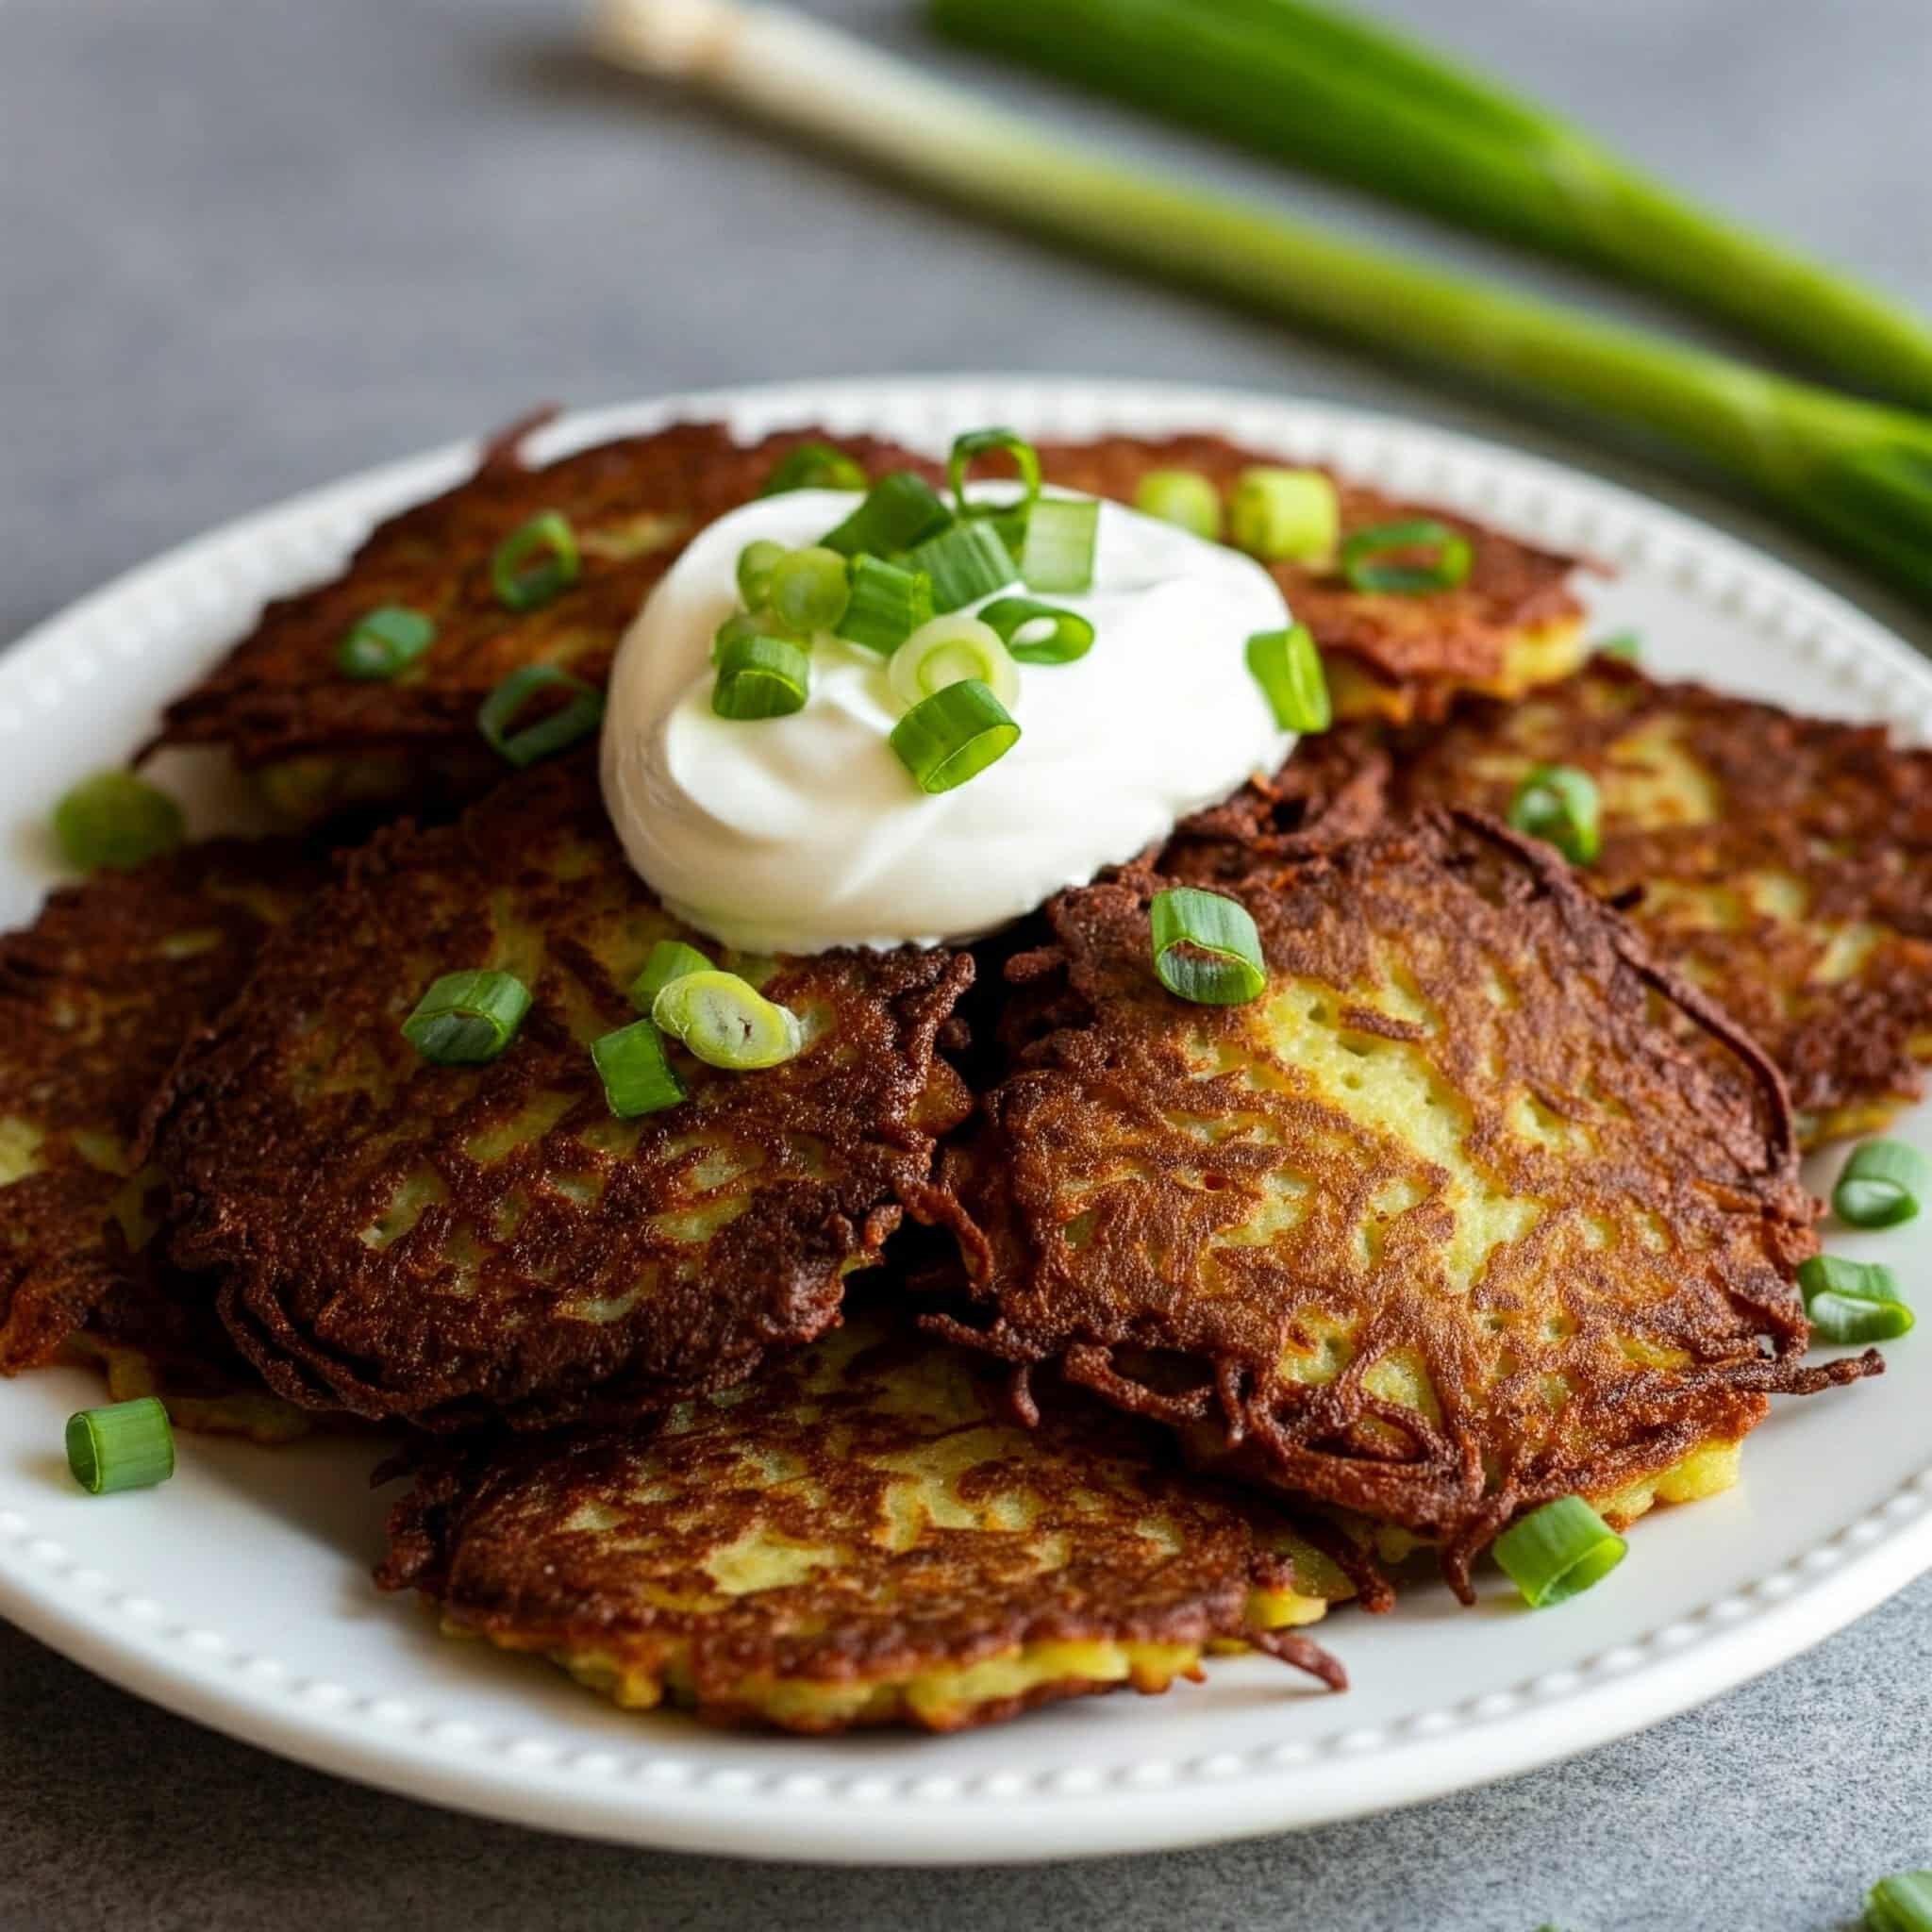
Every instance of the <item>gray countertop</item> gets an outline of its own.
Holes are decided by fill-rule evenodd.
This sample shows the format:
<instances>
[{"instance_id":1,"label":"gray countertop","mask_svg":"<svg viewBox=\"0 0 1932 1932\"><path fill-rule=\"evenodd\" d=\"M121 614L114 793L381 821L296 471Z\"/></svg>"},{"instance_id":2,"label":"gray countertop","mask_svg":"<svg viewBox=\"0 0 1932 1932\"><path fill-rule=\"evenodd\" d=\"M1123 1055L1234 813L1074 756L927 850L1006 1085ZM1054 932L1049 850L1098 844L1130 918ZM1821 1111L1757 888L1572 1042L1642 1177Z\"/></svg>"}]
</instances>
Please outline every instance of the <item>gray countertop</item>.
<instances>
[{"instance_id":1,"label":"gray countertop","mask_svg":"<svg viewBox=\"0 0 1932 1932\"><path fill-rule=\"evenodd\" d=\"M1737 506L1682 480L1173 292L1155 291L931 208L710 113L600 75L573 54L564 0L10 0L0 73L0 296L7 457L0 466L0 638L160 547L300 487L508 419L535 398L590 405L690 386L788 375L1002 368L1211 380L1350 399L1499 436L1640 485L1790 555L1927 645L1932 628ZM1808 1932L1847 1924L1871 1876L1932 1859L1932 1580L1808 1655L1698 1712L1559 1768L1387 1818L1194 1854L968 1874L788 1871L583 1845L433 1811L289 1766L138 1704L0 1624L0 1924L8 1928L343 1926L915 1926L1318 1927L1334 1932L1728 1927ZM1378 0L1596 125L1704 195L1932 306L1932 119L1923 111L1932 20L1922 0ZM1586 284L945 56L930 57L1068 121L1417 248L1574 293ZM884 42L920 48L915 0L816 0Z\"/></svg>"}]
</instances>

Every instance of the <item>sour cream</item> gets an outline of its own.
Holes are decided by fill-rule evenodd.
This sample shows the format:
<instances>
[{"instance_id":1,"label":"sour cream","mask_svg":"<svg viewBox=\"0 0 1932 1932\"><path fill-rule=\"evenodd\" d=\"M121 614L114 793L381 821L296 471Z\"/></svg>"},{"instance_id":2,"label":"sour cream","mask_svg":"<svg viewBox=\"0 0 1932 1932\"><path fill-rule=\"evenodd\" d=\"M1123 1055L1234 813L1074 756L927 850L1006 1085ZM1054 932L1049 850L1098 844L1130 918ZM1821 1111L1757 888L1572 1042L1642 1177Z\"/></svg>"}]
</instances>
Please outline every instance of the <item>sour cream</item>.
<instances>
[{"instance_id":1,"label":"sour cream","mask_svg":"<svg viewBox=\"0 0 1932 1932\"><path fill-rule=\"evenodd\" d=\"M1181 816L1226 795L1256 771L1273 771L1292 747L1244 662L1246 638L1289 623L1285 602L1269 574L1245 557L1108 502L1101 505L1093 589L1041 600L1080 612L1096 626L1093 648L1073 664L1020 665L1019 741L1003 758L951 792L922 793L887 741L901 713L880 654L822 636L812 649L810 699L800 711L772 720L726 721L711 711L713 634L741 605L734 574L741 550L758 539L803 547L840 524L859 499L849 492L805 491L757 501L717 521L695 539L654 590L624 639L612 673L601 747L604 799L633 866L678 917L728 945L758 953L813 953L842 946L931 945L977 938L1163 838Z\"/></svg>"}]
</instances>

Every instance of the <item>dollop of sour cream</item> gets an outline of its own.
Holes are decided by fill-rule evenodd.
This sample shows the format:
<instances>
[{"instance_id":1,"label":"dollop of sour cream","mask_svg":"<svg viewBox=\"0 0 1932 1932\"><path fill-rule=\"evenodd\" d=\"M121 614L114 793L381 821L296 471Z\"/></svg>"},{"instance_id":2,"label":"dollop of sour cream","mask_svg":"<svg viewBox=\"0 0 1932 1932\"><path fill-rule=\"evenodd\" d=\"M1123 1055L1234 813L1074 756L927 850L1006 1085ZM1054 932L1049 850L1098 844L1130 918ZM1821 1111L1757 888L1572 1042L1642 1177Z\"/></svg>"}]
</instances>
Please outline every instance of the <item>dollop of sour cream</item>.
<instances>
[{"instance_id":1,"label":"dollop of sour cream","mask_svg":"<svg viewBox=\"0 0 1932 1932\"><path fill-rule=\"evenodd\" d=\"M601 750L604 799L633 866L677 916L726 944L760 954L963 941L985 934L1163 838L1181 816L1225 796L1255 772L1274 770L1292 746L1244 661L1247 637L1290 622L1278 587L1251 558L1108 502L1101 505L1092 590L1041 598L1086 616L1097 630L1092 649L1074 663L1019 666L1018 743L997 762L950 792L924 794L888 743L901 713L881 654L821 635L812 649L810 698L799 712L759 721L727 721L711 711L713 634L741 606L734 574L741 552L756 540L808 546L843 520L859 499L844 491L801 491L757 501L703 530L655 588L622 641L610 683Z\"/></svg>"}]
</instances>

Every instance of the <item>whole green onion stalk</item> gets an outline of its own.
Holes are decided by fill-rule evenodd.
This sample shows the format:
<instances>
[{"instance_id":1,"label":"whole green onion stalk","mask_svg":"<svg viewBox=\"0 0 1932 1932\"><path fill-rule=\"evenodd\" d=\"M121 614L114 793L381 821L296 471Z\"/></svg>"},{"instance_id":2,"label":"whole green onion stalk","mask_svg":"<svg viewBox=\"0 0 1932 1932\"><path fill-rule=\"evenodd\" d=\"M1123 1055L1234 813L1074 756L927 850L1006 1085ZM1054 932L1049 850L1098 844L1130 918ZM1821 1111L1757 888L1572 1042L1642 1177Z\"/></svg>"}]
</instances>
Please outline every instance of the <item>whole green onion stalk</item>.
<instances>
[{"instance_id":1,"label":"whole green onion stalk","mask_svg":"<svg viewBox=\"0 0 1932 1932\"><path fill-rule=\"evenodd\" d=\"M1688 203L1565 121L1352 11L1300 0L932 0L932 18L946 33L1436 214L1644 284L1875 394L1932 408L1932 330L1901 308L1816 262Z\"/></svg>"},{"instance_id":2,"label":"whole green onion stalk","mask_svg":"<svg viewBox=\"0 0 1932 1932\"><path fill-rule=\"evenodd\" d=\"M596 25L600 48L620 64L689 82L969 207L1391 357L1456 372L1517 399L1565 404L1618 430L1636 429L1748 485L1798 524L1915 592L1932 595L1932 422L1763 373L1737 362L1355 245L1320 228L1038 132L1035 125L783 7L725 0L607 0Z\"/></svg>"}]
</instances>

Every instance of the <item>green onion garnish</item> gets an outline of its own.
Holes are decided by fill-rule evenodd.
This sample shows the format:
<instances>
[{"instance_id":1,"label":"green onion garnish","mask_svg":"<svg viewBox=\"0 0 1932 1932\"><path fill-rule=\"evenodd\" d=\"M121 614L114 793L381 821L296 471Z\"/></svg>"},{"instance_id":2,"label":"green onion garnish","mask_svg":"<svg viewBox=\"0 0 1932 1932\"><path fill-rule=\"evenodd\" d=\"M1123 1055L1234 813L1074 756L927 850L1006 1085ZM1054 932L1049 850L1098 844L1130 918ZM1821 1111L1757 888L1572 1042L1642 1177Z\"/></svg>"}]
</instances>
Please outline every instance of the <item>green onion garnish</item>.
<instances>
[{"instance_id":1,"label":"green onion garnish","mask_svg":"<svg viewBox=\"0 0 1932 1932\"><path fill-rule=\"evenodd\" d=\"M1154 967L1159 981L1170 992L1196 1004L1230 1006L1251 1002L1266 989L1267 975L1258 932L1247 908L1235 899L1195 888L1176 887L1155 893L1150 909Z\"/></svg>"},{"instance_id":2,"label":"green onion garnish","mask_svg":"<svg viewBox=\"0 0 1932 1932\"><path fill-rule=\"evenodd\" d=\"M748 609L757 610L766 605L769 599L773 573L789 553L786 545L771 540L758 540L746 545L741 553L736 568L736 581L741 596Z\"/></svg>"},{"instance_id":3,"label":"green onion garnish","mask_svg":"<svg viewBox=\"0 0 1932 1932\"><path fill-rule=\"evenodd\" d=\"M1626 630L1607 637L1595 646L1594 655L1631 663L1640 661L1641 655L1641 638L1636 631Z\"/></svg>"},{"instance_id":4,"label":"green onion garnish","mask_svg":"<svg viewBox=\"0 0 1932 1932\"><path fill-rule=\"evenodd\" d=\"M1507 822L1513 828L1556 846L1573 864L1587 865L1594 861L1600 849L1600 801L1597 787L1589 774L1576 768L1560 765L1541 765L1531 770L1518 788L1507 809Z\"/></svg>"},{"instance_id":5,"label":"green onion garnish","mask_svg":"<svg viewBox=\"0 0 1932 1932\"><path fill-rule=\"evenodd\" d=\"M1323 472L1257 465L1241 472L1228 507L1229 535L1234 545L1262 562L1318 562L1333 557L1340 535L1340 507L1334 482Z\"/></svg>"},{"instance_id":6,"label":"green onion garnish","mask_svg":"<svg viewBox=\"0 0 1932 1932\"><path fill-rule=\"evenodd\" d=\"M1288 629L1254 634L1245 646L1247 667L1265 693L1278 726L1284 730L1314 734L1327 729L1332 722L1332 706L1321 656L1309 628L1297 624Z\"/></svg>"},{"instance_id":7,"label":"green onion garnish","mask_svg":"<svg viewBox=\"0 0 1932 1932\"><path fill-rule=\"evenodd\" d=\"M185 819L180 806L165 792L125 771L106 771L82 781L58 799L51 820L57 840L69 864L85 871L131 869L155 857L177 849L185 839Z\"/></svg>"},{"instance_id":8,"label":"green onion garnish","mask_svg":"<svg viewBox=\"0 0 1932 1932\"><path fill-rule=\"evenodd\" d=\"M1537 1507L1502 1533L1491 1546L1497 1562L1534 1608L1561 1604L1597 1584L1622 1562L1628 1546L1582 1497L1571 1496Z\"/></svg>"},{"instance_id":9,"label":"green onion garnish","mask_svg":"<svg viewBox=\"0 0 1932 1932\"><path fill-rule=\"evenodd\" d=\"M682 1082L669 1061L660 1031L651 1019L645 1017L591 1041L591 1055L601 1078L610 1113L620 1119L635 1118L676 1106L688 1096Z\"/></svg>"},{"instance_id":10,"label":"green onion garnish","mask_svg":"<svg viewBox=\"0 0 1932 1932\"><path fill-rule=\"evenodd\" d=\"M1888 1876L1871 1887L1862 1922L1866 1932L1932 1932L1932 1871L1910 1871Z\"/></svg>"},{"instance_id":11,"label":"green onion garnish","mask_svg":"<svg viewBox=\"0 0 1932 1932\"><path fill-rule=\"evenodd\" d=\"M1357 591L1418 595L1454 589L1466 580L1473 562L1473 549L1467 539L1433 519L1419 519L1374 526L1356 532L1341 546L1340 560L1344 578ZM1434 550L1431 561L1395 561L1406 552Z\"/></svg>"},{"instance_id":12,"label":"green onion garnish","mask_svg":"<svg viewBox=\"0 0 1932 1932\"><path fill-rule=\"evenodd\" d=\"M653 1004L652 1018L658 1027L680 1040L694 1056L708 1065L734 1071L751 1071L772 1067L796 1057L804 1040L799 1020L790 1009L768 1000L741 976L713 969L681 975L661 990Z\"/></svg>"},{"instance_id":13,"label":"green onion garnish","mask_svg":"<svg viewBox=\"0 0 1932 1932\"><path fill-rule=\"evenodd\" d=\"M954 518L941 498L922 477L911 472L892 472L874 485L860 505L838 526L820 540L821 545L849 557L863 553L891 558L950 525Z\"/></svg>"},{"instance_id":14,"label":"green onion garnish","mask_svg":"<svg viewBox=\"0 0 1932 1932\"><path fill-rule=\"evenodd\" d=\"M1098 501L1042 497L1030 512L1020 559L1019 577L1033 591L1055 594L1076 594L1091 589L1100 509Z\"/></svg>"},{"instance_id":15,"label":"green onion garnish","mask_svg":"<svg viewBox=\"0 0 1932 1932\"><path fill-rule=\"evenodd\" d=\"M674 941L659 941L654 944L643 968L628 991L631 1002L641 1012L648 1013L658 993L674 979L689 974L712 970L712 962L703 952L684 942Z\"/></svg>"},{"instance_id":16,"label":"green onion garnish","mask_svg":"<svg viewBox=\"0 0 1932 1932\"><path fill-rule=\"evenodd\" d=\"M984 622L960 612L935 618L916 631L892 655L888 667L889 681L895 695L909 708L952 684L977 679L1005 706L1017 701L1020 681L1015 664L997 633Z\"/></svg>"},{"instance_id":17,"label":"green onion garnish","mask_svg":"<svg viewBox=\"0 0 1932 1932\"><path fill-rule=\"evenodd\" d=\"M722 641L715 651L718 672L710 707L717 716L736 721L757 721L786 715L801 710L808 698L810 664L807 652L787 640L761 634L741 635Z\"/></svg>"},{"instance_id":18,"label":"green onion garnish","mask_svg":"<svg viewBox=\"0 0 1932 1932\"><path fill-rule=\"evenodd\" d=\"M551 664L524 665L505 677L475 713L480 735L508 762L520 769L564 750L596 731L604 715L605 698L595 688ZM515 733L508 728L531 697L541 691L571 691L571 702Z\"/></svg>"},{"instance_id":19,"label":"green onion garnish","mask_svg":"<svg viewBox=\"0 0 1932 1932\"><path fill-rule=\"evenodd\" d=\"M955 439L948 459L948 481L962 518L979 512L1025 517L1041 495L1041 472L1039 457L1033 445L1011 429L995 427L965 433ZM1020 474L1023 493L1018 500L992 507L969 505L964 487L970 465L976 456L1001 450L1012 456Z\"/></svg>"},{"instance_id":20,"label":"green onion garnish","mask_svg":"<svg viewBox=\"0 0 1932 1932\"><path fill-rule=\"evenodd\" d=\"M1092 624L1078 613L1028 598L1009 597L996 600L977 612L979 621L996 633L1012 658L1024 663L1065 664L1084 657L1091 647L1096 634Z\"/></svg>"},{"instance_id":21,"label":"green onion garnish","mask_svg":"<svg viewBox=\"0 0 1932 1932\"><path fill-rule=\"evenodd\" d=\"M986 684L974 678L949 684L922 700L903 716L891 733L891 747L920 787L926 793L941 793L965 783L1005 756L1022 736L1019 725Z\"/></svg>"},{"instance_id":22,"label":"green onion garnish","mask_svg":"<svg viewBox=\"0 0 1932 1932\"><path fill-rule=\"evenodd\" d=\"M491 562L491 581L500 601L509 608L524 611L545 606L578 578L582 565L573 526L561 513L551 509L537 515L505 539L494 552Z\"/></svg>"},{"instance_id":23,"label":"green onion garnish","mask_svg":"<svg viewBox=\"0 0 1932 1932\"><path fill-rule=\"evenodd\" d=\"M64 1433L67 1462L76 1482L90 1493L100 1494L159 1485L172 1477L175 1468L175 1441L168 1411L159 1399L150 1396L80 1411L69 1417Z\"/></svg>"},{"instance_id":24,"label":"green onion garnish","mask_svg":"<svg viewBox=\"0 0 1932 1932\"><path fill-rule=\"evenodd\" d=\"M1014 582L1020 574L995 528L988 521L959 522L908 550L902 560L908 568L923 572L930 578L933 610L943 615Z\"/></svg>"},{"instance_id":25,"label":"green onion garnish","mask_svg":"<svg viewBox=\"0 0 1932 1932\"><path fill-rule=\"evenodd\" d=\"M1135 508L1142 513L1173 525L1208 541L1220 539L1224 515L1220 491L1210 477L1191 470L1173 469L1148 472L1136 490Z\"/></svg>"},{"instance_id":26,"label":"green onion garnish","mask_svg":"<svg viewBox=\"0 0 1932 1932\"><path fill-rule=\"evenodd\" d=\"M776 463L757 494L762 498L804 489L861 490L867 486L864 469L853 458L824 441L809 441L791 451Z\"/></svg>"},{"instance_id":27,"label":"green onion garnish","mask_svg":"<svg viewBox=\"0 0 1932 1932\"><path fill-rule=\"evenodd\" d=\"M862 554L852 558L849 573L849 598L844 614L832 628L838 637L885 654L892 652L933 615L931 579L923 572Z\"/></svg>"},{"instance_id":28,"label":"green onion garnish","mask_svg":"<svg viewBox=\"0 0 1932 1932\"><path fill-rule=\"evenodd\" d=\"M436 635L436 625L427 615L405 606L388 605L375 608L360 618L343 639L337 651L337 666L350 678L371 681L391 679L428 649Z\"/></svg>"},{"instance_id":29,"label":"green onion garnish","mask_svg":"<svg viewBox=\"0 0 1932 1932\"><path fill-rule=\"evenodd\" d=\"M822 545L790 551L771 571L768 600L772 609L788 629L804 636L835 627L848 607L849 591L846 559L841 554Z\"/></svg>"},{"instance_id":30,"label":"green onion garnish","mask_svg":"<svg viewBox=\"0 0 1932 1932\"><path fill-rule=\"evenodd\" d=\"M1857 1262L1840 1257L1824 1255L1810 1257L1797 1268L1797 1282L1816 1338L1831 1344L1854 1344L1898 1339L1914 1326L1914 1311L1901 1300L1896 1274L1884 1264Z\"/></svg>"},{"instance_id":31,"label":"green onion garnish","mask_svg":"<svg viewBox=\"0 0 1932 1932\"><path fill-rule=\"evenodd\" d=\"M1857 1147L1842 1168L1833 1191L1832 1208L1838 1218L1848 1225L1863 1228L1886 1228L1908 1222L1919 1213L1923 1199L1932 1188L1932 1165L1918 1149L1895 1141L1874 1140Z\"/></svg>"},{"instance_id":32,"label":"green onion garnish","mask_svg":"<svg viewBox=\"0 0 1932 1932\"><path fill-rule=\"evenodd\" d=\"M434 980L402 1025L402 1034L424 1058L440 1065L483 1064L495 1060L509 1045L531 1005L531 992L520 979L502 970L481 969L449 973Z\"/></svg>"}]
</instances>

